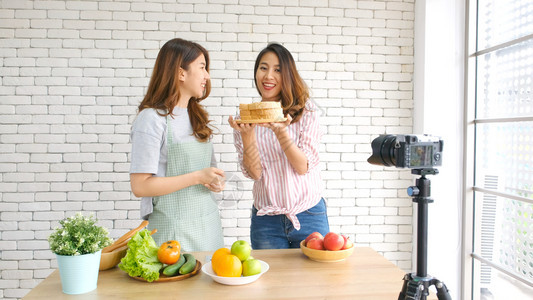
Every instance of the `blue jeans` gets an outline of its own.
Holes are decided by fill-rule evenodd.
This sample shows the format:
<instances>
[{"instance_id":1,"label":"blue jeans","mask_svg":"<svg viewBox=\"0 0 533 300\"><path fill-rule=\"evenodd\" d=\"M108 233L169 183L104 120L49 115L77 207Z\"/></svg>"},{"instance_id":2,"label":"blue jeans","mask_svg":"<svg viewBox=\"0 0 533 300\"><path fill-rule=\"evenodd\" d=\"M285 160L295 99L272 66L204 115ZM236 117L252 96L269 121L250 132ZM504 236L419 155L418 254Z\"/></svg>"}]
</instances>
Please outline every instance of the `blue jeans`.
<instances>
[{"instance_id":1,"label":"blue jeans","mask_svg":"<svg viewBox=\"0 0 533 300\"><path fill-rule=\"evenodd\" d=\"M317 205L296 215L299 221L301 226L300 230L296 230L293 226L292 222L284 215L275 215L271 216L267 215L261 216L257 216L257 209L252 206L251 227L251 245L253 249L273 249L296 248L300 247L300 242L306 238L310 234L317 231L324 235L329 232L329 224L327 216L327 210L324 198L322 198Z\"/></svg>"}]
</instances>

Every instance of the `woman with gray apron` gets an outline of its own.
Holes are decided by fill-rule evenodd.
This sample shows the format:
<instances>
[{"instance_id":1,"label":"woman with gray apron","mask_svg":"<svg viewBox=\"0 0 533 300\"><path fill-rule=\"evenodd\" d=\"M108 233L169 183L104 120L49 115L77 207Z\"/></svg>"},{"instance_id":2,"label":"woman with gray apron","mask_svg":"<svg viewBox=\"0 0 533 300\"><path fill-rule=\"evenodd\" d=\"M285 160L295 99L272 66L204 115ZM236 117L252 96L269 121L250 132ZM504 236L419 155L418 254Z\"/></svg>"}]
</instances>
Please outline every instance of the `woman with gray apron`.
<instances>
[{"instance_id":1,"label":"woman with gray apron","mask_svg":"<svg viewBox=\"0 0 533 300\"><path fill-rule=\"evenodd\" d=\"M158 229L153 237L158 245L170 240L178 241L184 251L212 251L224 246L221 223L218 207L212 193L221 191L224 187L224 172L216 167L211 139L212 130L208 125L208 114L199 102L207 97L210 91L209 62L208 52L201 46L196 43L179 39L174 39L167 42L161 49L157 57L146 95L139 106L139 112L132 126L131 139L132 143L130 177L131 187L135 196L141 197L141 216L149 221L148 229Z\"/></svg>"}]
</instances>

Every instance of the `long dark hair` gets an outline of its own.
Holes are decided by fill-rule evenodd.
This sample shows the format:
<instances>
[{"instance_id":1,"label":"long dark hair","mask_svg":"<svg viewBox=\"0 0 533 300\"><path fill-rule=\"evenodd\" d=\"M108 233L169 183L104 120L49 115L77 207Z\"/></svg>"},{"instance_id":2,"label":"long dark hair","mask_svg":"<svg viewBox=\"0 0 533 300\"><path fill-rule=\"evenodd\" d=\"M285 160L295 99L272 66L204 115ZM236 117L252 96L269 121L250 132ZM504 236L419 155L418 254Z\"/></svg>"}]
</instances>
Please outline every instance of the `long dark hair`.
<instances>
[{"instance_id":1,"label":"long dark hair","mask_svg":"<svg viewBox=\"0 0 533 300\"><path fill-rule=\"evenodd\" d=\"M199 44L178 38L176 38L166 42L160 50L155 63L149 85L145 96L138 108L139 112L147 108L154 108L162 116L172 115L172 111L177 104L180 96L179 87L180 83L178 79L179 69L188 70L191 63L201 55L205 56L206 64L206 69L209 73L209 55L207 50ZM207 112L199 102L208 97L212 86L208 79L205 89L204 95L200 98L191 98L188 103L188 112L193 130L194 136L200 141L206 142L212 134L212 130L208 125L209 121Z\"/></svg>"},{"instance_id":2,"label":"long dark hair","mask_svg":"<svg viewBox=\"0 0 533 300\"><path fill-rule=\"evenodd\" d=\"M281 79L281 105L283 108L285 114L289 114L293 119L292 123L299 121L303 114L305 108L305 104L309 98L309 89L297 71L295 62L291 53L283 46L277 43L270 43L267 47L260 52L257 57L254 68L254 81L257 90L261 95L257 82L256 73L263 55L269 52L275 53L279 59Z\"/></svg>"}]
</instances>

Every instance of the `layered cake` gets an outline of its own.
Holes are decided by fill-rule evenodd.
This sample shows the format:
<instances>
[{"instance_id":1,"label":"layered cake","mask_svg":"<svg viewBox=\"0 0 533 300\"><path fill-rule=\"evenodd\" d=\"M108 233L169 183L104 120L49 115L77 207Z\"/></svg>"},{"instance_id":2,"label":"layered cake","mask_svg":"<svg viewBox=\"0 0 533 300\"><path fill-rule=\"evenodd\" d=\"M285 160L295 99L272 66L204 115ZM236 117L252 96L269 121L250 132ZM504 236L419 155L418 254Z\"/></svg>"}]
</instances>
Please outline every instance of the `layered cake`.
<instances>
[{"instance_id":1,"label":"layered cake","mask_svg":"<svg viewBox=\"0 0 533 300\"><path fill-rule=\"evenodd\" d=\"M248 104L240 104L239 106L241 121L242 122L258 123L263 122L277 122L285 120L280 102L274 101L266 101L264 102L259 102Z\"/></svg>"}]
</instances>

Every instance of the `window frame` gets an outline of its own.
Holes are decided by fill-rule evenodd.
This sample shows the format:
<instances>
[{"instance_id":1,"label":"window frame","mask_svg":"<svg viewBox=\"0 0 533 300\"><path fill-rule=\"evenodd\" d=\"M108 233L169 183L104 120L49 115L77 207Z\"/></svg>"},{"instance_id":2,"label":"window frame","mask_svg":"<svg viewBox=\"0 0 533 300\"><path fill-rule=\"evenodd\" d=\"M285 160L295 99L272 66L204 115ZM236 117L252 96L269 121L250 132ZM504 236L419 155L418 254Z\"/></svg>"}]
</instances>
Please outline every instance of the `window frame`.
<instances>
[{"instance_id":1,"label":"window frame","mask_svg":"<svg viewBox=\"0 0 533 300\"><path fill-rule=\"evenodd\" d=\"M473 258L470 254L473 252L474 230L474 224L473 220L474 212L474 192L473 188L474 184L475 140L475 126L474 121L475 117L476 73L476 58L470 56L470 53L474 53L476 48L476 44L477 1L473 0L467 0L465 10L466 27L465 42L465 76L464 127L465 130L463 144L464 160L463 173L464 183L463 190L462 229L463 233L462 246L462 272L461 276L462 288L462 299L474 299L473 288ZM479 292L476 298L479 299Z\"/></svg>"},{"instance_id":2,"label":"window frame","mask_svg":"<svg viewBox=\"0 0 533 300\"><path fill-rule=\"evenodd\" d=\"M480 55L520 43L524 41L533 39L533 34L528 35L481 50L477 50L477 25L478 1L472 0L467 0L465 9L466 23L465 48L465 80L464 125L465 131L463 143L464 147L464 159L463 176L464 180L463 193L463 203L462 226L463 230L462 239L462 272L461 276L462 288L462 299L480 299L480 291L478 287L474 285L474 276L479 276L481 262L487 262L474 252L476 235L475 220L476 207L475 192L488 193L512 199L517 199L526 203L532 203L531 200L503 193L485 189L475 185L476 149L476 126L485 123L495 123L529 121L533 121L533 116L488 119L482 118L476 118L477 84L477 59ZM513 277L496 266L491 267L507 275Z\"/></svg>"}]
</instances>

